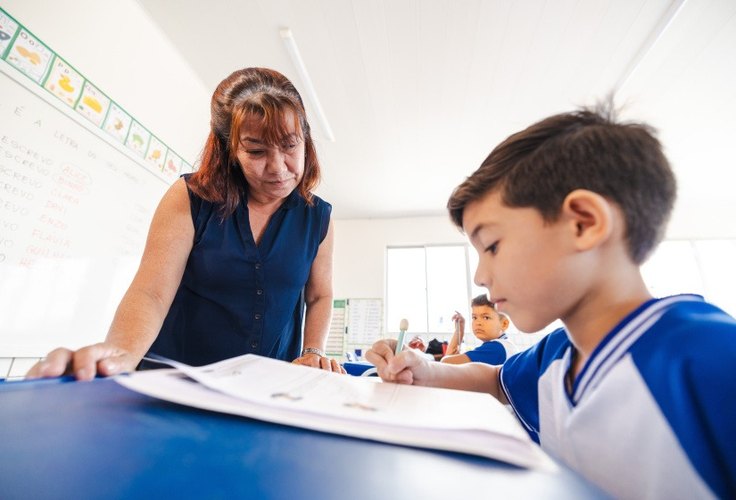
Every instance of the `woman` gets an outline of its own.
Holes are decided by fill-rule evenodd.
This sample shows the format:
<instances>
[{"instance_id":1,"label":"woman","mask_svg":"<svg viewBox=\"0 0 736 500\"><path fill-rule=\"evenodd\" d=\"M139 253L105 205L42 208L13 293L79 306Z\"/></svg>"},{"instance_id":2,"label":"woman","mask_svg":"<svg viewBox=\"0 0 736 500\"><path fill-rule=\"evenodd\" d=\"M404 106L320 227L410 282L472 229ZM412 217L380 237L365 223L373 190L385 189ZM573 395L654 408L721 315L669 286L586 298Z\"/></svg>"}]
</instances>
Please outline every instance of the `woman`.
<instances>
[{"instance_id":1,"label":"woman","mask_svg":"<svg viewBox=\"0 0 736 500\"><path fill-rule=\"evenodd\" d=\"M311 192L320 181L320 168L302 100L292 83L277 71L261 68L247 68L231 74L217 86L211 101L211 128L198 171L176 181L164 195L154 215L139 270L119 306L105 341L79 350L56 349L29 371L28 378L74 374L78 380L89 380L97 374L106 376L134 370L148 351L192 365L202 365L246 353L254 353L333 371L345 372L336 361L326 358L323 352L331 318L333 229L330 219L331 206Z\"/></svg>"}]
</instances>

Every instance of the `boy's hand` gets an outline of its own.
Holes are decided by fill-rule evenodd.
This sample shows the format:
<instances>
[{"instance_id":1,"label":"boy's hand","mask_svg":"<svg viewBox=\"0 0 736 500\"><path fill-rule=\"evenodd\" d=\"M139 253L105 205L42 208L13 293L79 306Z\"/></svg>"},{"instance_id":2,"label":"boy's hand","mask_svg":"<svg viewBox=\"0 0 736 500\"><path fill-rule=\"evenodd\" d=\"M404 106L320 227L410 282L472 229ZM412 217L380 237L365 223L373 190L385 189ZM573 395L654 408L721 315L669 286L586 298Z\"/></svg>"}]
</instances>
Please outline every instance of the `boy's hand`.
<instances>
[{"instance_id":1,"label":"boy's hand","mask_svg":"<svg viewBox=\"0 0 736 500\"><path fill-rule=\"evenodd\" d=\"M448 355L453 355L460 354L464 336L465 320L461 313L460 314L457 310L451 318L454 323L454 332L445 354Z\"/></svg>"},{"instance_id":2,"label":"boy's hand","mask_svg":"<svg viewBox=\"0 0 736 500\"><path fill-rule=\"evenodd\" d=\"M455 324L455 332L464 332L465 324L465 320L461 313L457 312L456 310L451 319Z\"/></svg>"},{"instance_id":3,"label":"boy's hand","mask_svg":"<svg viewBox=\"0 0 736 500\"><path fill-rule=\"evenodd\" d=\"M417 349L423 352L425 352L427 347L422 337L420 336L415 336L409 341L408 346L409 347L413 349Z\"/></svg>"},{"instance_id":4,"label":"boy's hand","mask_svg":"<svg viewBox=\"0 0 736 500\"><path fill-rule=\"evenodd\" d=\"M376 366L377 372L383 381L412 385L425 385L431 368L429 361L415 350L411 349L405 350L397 355L394 354L396 345L396 339L377 340L366 354L366 359Z\"/></svg>"}]
</instances>

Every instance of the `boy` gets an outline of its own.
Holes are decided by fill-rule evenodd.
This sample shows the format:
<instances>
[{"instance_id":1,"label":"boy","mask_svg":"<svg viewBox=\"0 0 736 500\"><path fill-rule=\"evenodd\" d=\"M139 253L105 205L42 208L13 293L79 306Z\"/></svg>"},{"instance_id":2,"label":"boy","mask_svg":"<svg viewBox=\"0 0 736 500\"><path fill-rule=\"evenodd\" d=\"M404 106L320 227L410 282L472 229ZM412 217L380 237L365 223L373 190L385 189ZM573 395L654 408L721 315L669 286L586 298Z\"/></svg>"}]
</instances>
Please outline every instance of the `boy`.
<instances>
[{"instance_id":1,"label":"boy","mask_svg":"<svg viewBox=\"0 0 736 500\"><path fill-rule=\"evenodd\" d=\"M476 363L455 366L426 361L411 349L394 356L391 341L378 341L367 355L385 381L487 392L511 406L527 431L545 450L617 498L683 498L736 497L736 320L694 294L652 299L640 275L639 267L660 241L675 199L676 183L660 144L646 125L616 123L606 110L584 110L550 117L508 138L491 152L480 168L454 191L447 205L453 222L466 233L480 257L474 281L487 288L499 311L508 312L521 331L537 331L559 317L565 327L551 333L535 346L510 358L502 367Z\"/></svg>"},{"instance_id":2,"label":"boy","mask_svg":"<svg viewBox=\"0 0 736 500\"><path fill-rule=\"evenodd\" d=\"M453 320L457 322L457 327L448 347L448 354L441 359L442 363L459 364L474 362L481 362L494 365L502 365L509 356L519 351L506 335L505 331L509 325L509 320L507 316L494 310L494 305L489 300L486 294L475 297L471 302L472 316L472 327L474 335L483 342L480 346L463 354L459 353L459 347L462 342L465 320L458 312L453 316Z\"/></svg>"}]
</instances>

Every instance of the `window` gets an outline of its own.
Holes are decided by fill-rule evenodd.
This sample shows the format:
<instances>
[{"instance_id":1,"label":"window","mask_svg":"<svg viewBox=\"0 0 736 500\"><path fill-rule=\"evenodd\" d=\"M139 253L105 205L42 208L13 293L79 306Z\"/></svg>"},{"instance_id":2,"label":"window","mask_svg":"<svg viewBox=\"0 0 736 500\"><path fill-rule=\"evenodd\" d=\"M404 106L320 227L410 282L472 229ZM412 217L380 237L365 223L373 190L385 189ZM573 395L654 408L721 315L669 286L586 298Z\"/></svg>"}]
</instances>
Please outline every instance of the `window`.
<instances>
[{"instance_id":1,"label":"window","mask_svg":"<svg viewBox=\"0 0 736 500\"><path fill-rule=\"evenodd\" d=\"M386 332L397 333L401 319L408 319L410 332L420 334L430 334L451 335L454 328L450 319L456 309L466 315L470 298L469 270L467 245L449 245L391 248L387 248Z\"/></svg>"},{"instance_id":2,"label":"window","mask_svg":"<svg viewBox=\"0 0 736 500\"><path fill-rule=\"evenodd\" d=\"M401 318L409 319L412 331L426 331L427 327L426 310L426 272L424 248L387 249L387 294L386 317L387 323L385 331L390 332L397 332Z\"/></svg>"}]
</instances>

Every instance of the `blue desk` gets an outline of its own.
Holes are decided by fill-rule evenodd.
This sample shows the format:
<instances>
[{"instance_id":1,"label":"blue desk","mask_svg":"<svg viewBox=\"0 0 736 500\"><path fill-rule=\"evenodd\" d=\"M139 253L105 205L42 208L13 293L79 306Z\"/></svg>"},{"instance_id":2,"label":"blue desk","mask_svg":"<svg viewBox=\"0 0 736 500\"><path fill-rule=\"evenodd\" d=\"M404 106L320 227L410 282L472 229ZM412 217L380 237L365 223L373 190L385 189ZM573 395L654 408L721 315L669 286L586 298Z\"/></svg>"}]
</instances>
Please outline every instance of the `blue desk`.
<instances>
[{"instance_id":1,"label":"blue desk","mask_svg":"<svg viewBox=\"0 0 736 500\"><path fill-rule=\"evenodd\" d=\"M5 500L59 498L158 498L338 499L343 500L365 499L466 498L596 498L602 495L567 469L553 474L523 470L499 462L467 455L408 448L311 431L176 405L132 392L106 378L84 383L22 382L0 384L0 498Z\"/></svg>"}]
</instances>

